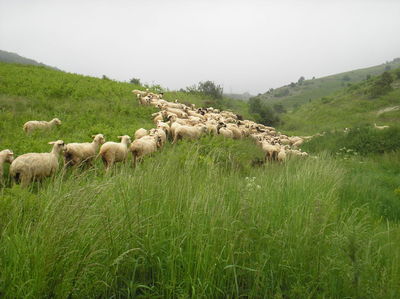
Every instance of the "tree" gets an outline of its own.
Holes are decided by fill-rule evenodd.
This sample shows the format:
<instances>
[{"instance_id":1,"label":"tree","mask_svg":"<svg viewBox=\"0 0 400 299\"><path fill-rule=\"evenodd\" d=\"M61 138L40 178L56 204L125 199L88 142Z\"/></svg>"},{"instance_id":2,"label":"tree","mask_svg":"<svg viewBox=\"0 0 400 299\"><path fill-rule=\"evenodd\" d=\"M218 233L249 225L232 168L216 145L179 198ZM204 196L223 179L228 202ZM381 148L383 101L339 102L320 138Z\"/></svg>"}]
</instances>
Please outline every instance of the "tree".
<instances>
[{"instance_id":1,"label":"tree","mask_svg":"<svg viewBox=\"0 0 400 299\"><path fill-rule=\"evenodd\" d=\"M391 84L394 81L392 75L388 72L384 72L380 77L379 79L375 81L370 90L370 94L374 97L385 94L386 93L392 89Z\"/></svg>"},{"instance_id":2,"label":"tree","mask_svg":"<svg viewBox=\"0 0 400 299\"><path fill-rule=\"evenodd\" d=\"M273 108L276 113L285 113L286 111L286 110L282 104L275 104L274 103Z\"/></svg>"},{"instance_id":3,"label":"tree","mask_svg":"<svg viewBox=\"0 0 400 299\"><path fill-rule=\"evenodd\" d=\"M132 78L130 81L131 84L140 85L141 85L140 79L138 78Z\"/></svg>"},{"instance_id":4,"label":"tree","mask_svg":"<svg viewBox=\"0 0 400 299\"><path fill-rule=\"evenodd\" d=\"M214 82L210 81L206 81L204 82L200 82L198 85L198 91L213 98L218 99L222 99L223 95L223 89L220 85L216 85Z\"/></svg>"},{"instance_id":5,"label":"tree","mask_svg":"<svg viewBox=\"0 0 400 299\"><path fill-rule=\"evenodd\" d=\"M102 80L110 80L106 75L102 75Z\"/></svg>"},{"instance_id":6,"label":"tree","mask_svg":"<svg viewBox=\"0 0 400 299\"><path fill-rule=\"evenodd\" d=\"M385 67L385 71L390 71L391 70L391 66L390 65L386 65Z\"/></svg>"},{"instance_id":7,"label":"tree","mask_svg":"<svg viewBox=\"0 0 400 299\"><path fill-rule=\"evenodd\" d=\"M305 80L305 78L306 77L302 76L298 79L298 84L301 85L302 85Z\"/></svg>"}]
</instances>

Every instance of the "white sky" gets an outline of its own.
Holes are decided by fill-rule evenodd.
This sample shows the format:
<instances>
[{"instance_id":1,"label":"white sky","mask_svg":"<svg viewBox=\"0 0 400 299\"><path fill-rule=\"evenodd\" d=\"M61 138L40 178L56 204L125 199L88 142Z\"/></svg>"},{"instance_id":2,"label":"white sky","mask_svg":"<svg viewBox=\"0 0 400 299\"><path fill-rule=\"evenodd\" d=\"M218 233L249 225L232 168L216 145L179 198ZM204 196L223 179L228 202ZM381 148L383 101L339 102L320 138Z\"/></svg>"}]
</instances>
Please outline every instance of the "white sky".
<instances>
[{"instance_id":1,"label":"white sky","mask_svg":"<svg viewBox=\"0 0 400 299\"><path fill-rule=\"evenodd\" d=\"M17 53L69 72L95 76L106 75L111 78L126 81L133 77L140 78L142 82L161 85L173 89L179 89L206 80L211 80L224 86L224 92L248 92L255 94L295 81L301 76L308 78L317 77L379 64L400 56L400 0L299 0L295 1L221 0L108 0L67 0L63 1L53 0L0 0L0 49Z\"/></svg>"}]
</instances>

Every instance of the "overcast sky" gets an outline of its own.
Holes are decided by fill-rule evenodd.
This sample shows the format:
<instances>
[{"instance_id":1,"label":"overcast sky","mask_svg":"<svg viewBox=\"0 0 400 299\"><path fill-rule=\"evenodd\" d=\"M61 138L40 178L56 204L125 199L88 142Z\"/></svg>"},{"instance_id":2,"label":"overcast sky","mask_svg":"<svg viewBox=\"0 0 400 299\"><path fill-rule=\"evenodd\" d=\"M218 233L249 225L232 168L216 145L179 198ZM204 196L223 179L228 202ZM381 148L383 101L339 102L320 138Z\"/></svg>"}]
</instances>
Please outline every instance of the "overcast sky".
<instances>
[{"instance_id":1,"label":"overcast sky","mask_svg":"<svg viewBox=\"0 0 400 299\"><path fill-rule=\"evenodd\" d=\"M136 77L149 84L160 84L171 89L178 89L206 80L211 80L223 86L225 92L248 92L255 94L295 81L301 76L308 78L318 77L379 64L400 56L400 0L299 0L295 1L221 0L115 0L111 1L71 0L60 1L54 0L0 0L0 49L17 53L69 72L95 76L106 75L111 78L123 81Z\"/></svg>"}]
</instances>

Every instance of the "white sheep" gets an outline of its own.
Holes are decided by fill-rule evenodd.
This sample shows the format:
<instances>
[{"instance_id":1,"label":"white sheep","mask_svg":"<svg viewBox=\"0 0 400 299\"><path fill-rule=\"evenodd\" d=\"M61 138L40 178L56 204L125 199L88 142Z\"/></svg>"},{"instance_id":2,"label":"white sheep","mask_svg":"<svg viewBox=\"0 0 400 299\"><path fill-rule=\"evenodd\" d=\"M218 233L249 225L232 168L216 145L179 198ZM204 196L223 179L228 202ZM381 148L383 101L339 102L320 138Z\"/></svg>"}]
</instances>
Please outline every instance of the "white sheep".
<instances>
[{"instance_id":1,"label":"white sheep","mask_svg":"<svg viewBox=\"0 0 400 299\"><path fill-rule=\"evenodd\" d=\"M136 139L140 139L140 138L149 134L148 130L144 129L145 128L141 128L137 130L136 130L134 134L134 138Z\"/></svg>"},{"instance_id":2,"label":"white sheep","mask_svg":"<svg viewBox=\"0 0 400 299\"><path fill-rule=\"evenodd\" d=\"M262 149L265 154L265 161L268 160L270 161L275 160L278 154L279 148L278 146L265 141L260 145L262 145Z\"/></svg>"},{"instance_id":3,"label":"white sheep","mask_svg":"<svg viewBox=\"0 0 400 299\"><path fill-rule=\"evenodd\" d=\"M65 145L64 155L65 165L70 166L77 166L83 163L90 165L95 157L100 145L104 144L105 140L104 136L102 134L92 135L93 140L91 143L87 142L88 143L70 143Z\"/></svg>"},{"instance_id":4,"label":"white sheep","mask_svg":"<svg viewBox=\"0 0 400 299\"><path fill-rule=\"evenodd\" d=\"M102 145L100 149L99 156L101 156L103 162L107 171L112 167L114 163L118 162L122 162L126 160L128 152L128 148L131 143L131 138L127 135L123 135L125 136L118 136L119 139L121 139L121 143L111 142L107 142Z\"/></svg>"},{"instance_id":5,"label":"white sheep","mask_svg":"<svg viewBox=\"0 0 400 299\"><path fill-rule=\"evenodd\" d=\"M201 137L201 135L206 133L208 128L204 125L200 125L192 127L192 126L181 125L175 129L174 132L173 144L174 144L180 139L184 139L182 138L189 139L197 139Z\"/></svg>"},{"instance_id":6,"label":"white sheep","mask_svg":"<svg viewBox=\"0 0 400 299\"><path fill-rule=\"evenodd\" d=\"M35 180L50 176L54 174L58 168L58 159L60 154L64 148L64 141L60 140L53 142L48 143L53 145L52 151L49 153L30 153L24 154L18 157L11 163L10 170L10 174L16 182L20 181L22 187L25 187Z\"/></svg>"},{"instance_id":7,"label":"white sheep","mask_svg":"<svg viewBox=\"0 0 400 299\"><path fill-rule=\"evenodd\" d=\"M285 162L286 158L286 152L284 147L281 147L280 150L277 155L277 160L280 162Z\"/></svg>"},{"instance_id":8,"label":"white sheep","mask_svg":"<svg viewBox=\"0 0 400 299\"><path fill-rule=\"evenodd\" d=\"M12 163L14 159L14 155L12 151L8 149L7 149L0 151L0 185L4 184L3 183L3 174L4 164L5 162L10 163Z\"/></svg>"},{"instance_id":9,"label":"white sheep","mask_svg":"<svg viewBox=\"0 0 400 299\"><path fill-rule=\"evenodd\" d=\"M142 159L144 156L152 153L158 150L156 149L160 147L161 147L161 140L160 136L156 135L148 135L136 140L134 140L129 149L132 153L132 163L133 167L136 167L137 161Z\"/></svg>"},{"instance_id":10,"label":"white sheep","mask_svg":"<svg viewBox=\"0 0 400 299\"><path fill-rule=\"evenodd\" d=\"M374 123L374 127L377 129L382 130L388 128L390 127L386 125L382 126L375 125L377 124L375 123Z\"/></svg>"},{"instance_id":11,"label":"white sheep","mask_svg":"<svg viewBox=\"0 0 400 299\"><path fill-rule=\"evenodd\" d=\"M158 129L152 129L149 131L149 135L152 136L158 136L159 138L160 146L158 147L163 147L167 140L167 135L165 131L161 128L156 128Z\"/></svg>"},{"instance_id":12,"label":"white sheep","mask_svg":"<svg viewBox=\"0 0 400 299\"><path fill-rule=\"evenodd\" d=\"M37 121L35 120L26 122L23 126L23 129L25 133L31 133L33 130L38 129L49 129L56 125L61 125L61 121L57 118L55 118L50 121Z\"/></svg>"}]
</instances>

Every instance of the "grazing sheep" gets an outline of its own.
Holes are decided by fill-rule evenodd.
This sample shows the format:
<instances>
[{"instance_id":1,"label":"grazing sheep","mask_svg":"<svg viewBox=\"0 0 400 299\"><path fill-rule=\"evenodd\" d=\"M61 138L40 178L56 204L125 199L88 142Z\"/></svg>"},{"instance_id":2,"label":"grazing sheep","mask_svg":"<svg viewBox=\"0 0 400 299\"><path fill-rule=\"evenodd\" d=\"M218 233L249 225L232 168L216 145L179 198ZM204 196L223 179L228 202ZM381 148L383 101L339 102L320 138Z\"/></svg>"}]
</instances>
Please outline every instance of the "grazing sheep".
<instances>
[{"instance_id":1,"label":"grazing sheep","mask_svg":"<svg viewBox=\"0 0 400 299\"><path fill-rule=\"evenodd\" d=\"M160 146L158 147L163 147L167 140L167 136L165 132L162 128L158 128L156 129L151 129L149 133L150 136L158 136L160 141Z\"/></svg>"},{"instance_id":2,"label":"grazing sheep","mask_svg":"<svg viewBox=\"0 0 400 299\"><path fill-rule=\"evenodd\" d=\"M142 159L144 156L152 153L157 151L157 148L161 147L161 140L160 136L156 135L152 135L152 136L149 135L133 141L134 142L130 145L130 149L129 149L132 153L132 166L136 168L137 161Z\"/></svg>"},{"instance_id":3,"label":"grazing sheep","mask_svg":"<svg viewBox=\"0 0 400 299\"><path fill-rule=\"evenodd\" d=\"M206 133L208 128L204 125L200 125L192 127L193 126L180 125L182 126L177 127L174 132L174 138L172 143L174 144L180 139L184 139L182 138L189 139L197 139L201 137L201 135Z\"/></svg>"},{"instance_id":4,"label":"grazing sheep","mask_svg":"<svg viewBox=\"0 0 400 299\"><path fill-rule=\"evenodd\" d=\"M10 174L16 182L20 182L22 187L25 187L35 180L50 176L54 174L58 168L58 159L60 154L64 148L64 141L60 140L53 142L48 143L53 145L52 151L49 153L30 153L24 154L18 157L11 163L10 170Z\"/></svg>"},{"instance_id":5,"label":"grazing sheep","mask_svg":"<svg viewBox=\"0 0 400 299\"><path fill-rule=\"evenodd\" d=\"M265 154L265 161L268 160L270 161L275 160L278 154L279 148L278 146L265 141L263 142L262 143L262 149Z\"/></svg>"},{"instance_id":6,"label":"grazing sheep","mask_svg":"<svg viewBox=\"0 0 400 299\"><path fill-rule=\"evenodd\" d=\"M126 160L127 158L128 151L128 147L131 143L131 138L127 135L123 135L125 136L118 136L118 138L122 140L121 141L120 143L112 142L107 142L102 145L100 149L99 156L101 156L107 172L111 168L115 162L122 162Z\"/></svg>"},{"instance_id":7,"label":"grazing sheep","mask_svg":"<svg viewBox=\"0 0 400 299\"><path fill-rule=\"evenodd\" d=\"M168 123L160 121L158 121L157 124L157 128L163 129L165 132L167 136L171 134L171 130L169 125L168 124Z\"/></svg>"},{"instance_id":8,"label":"grazing sheep","mask_svg":"<svg viewBox=\"0 0 400 299\"><path fill-rule=\"evenodd\" d=\"M178 117L182 118L186 118L188 117L187 113L179 109L173 108L171 108L167 106L163 105L161 108L161 109L177 115Z\"/></svg>"},{"instance_id":9,"label":"grazing sheep","mask_svg":"<svg viewBox=\"0 0 400 299\"><path fill-rule=\"evenodd\" d=\"M284 147L281 147L280 150L277 155L277 160L280 162L285 162L286 158L286 152Z\"/></svg>"},{"instance_id":10,"label":"grazing sheep","mask_svg":"<svg viewBox=\"0 0 400 299\"><path fill-rule=\"evenodd\" d=\"M386 125L382 126L375 125L377 124L375 123L374 123L374 127L377 129L382 130L388 128L390 127Z\"/></svg>"},{"instance_id":11,"label":"grazing sheep","mask_svg":"<svg viewBox=\"0 0 400 299\"><path fill-rule=\"evenodd\" d=\"M104 144L105 140L104 136L102 134L92 135L93 140L91 143L87 142L88 143L70 143L65 145L64 155L65 165L70 166L77 166L83 163L90 165L95 157L100 145Z\"/></svg>"},{"instance_id":12,"label":"grazing sheep","mask_svg":"<svg viewBox=\"0 0 400 299\"><path fill-rule=\"evenodd\" d=\"M226 138L232 138L234 137L233 132L229 129L228 129L224 123L220 123L217 127L217 132L220 136L221 135Z\"/></svg>"},{"instance_id":13,"label":"grazing sheep","mask_svg":"<svg viewBox=\"0 0 400 299\"><path fill-rule=\"evenodd\" d=\"M4 164L5 162L10 163L12 163L14 159L14 156L12 151L8 149L7 149L0 151L0 185L4 184L3 183L3 174Z\"/></svg>"},{"instance_id":14,"label":"grazing sheep","mask_svg":"<svg viewBox=\"0 0 400 299\"><path fill-rule=\"evenodd\" d=\"M141 128L135 131L137 132L134 133L134 137L135 141L136 139L140 139L140 138L149 134L148 130L144 129L145 128Z\"/></svg>"},{"instance_id":15,"label":"grazing sheep","mask_svg":"<svg viewBox=\"0 0 400 299\"><path fill-rule=\"evenodd\" d=\"M61 125L61 121L57 118L55 118L50 121L29 121L24 124L23 129L25 133L31 133L33 130L38 129L49 129L56 125Z\"/></svg>"}]
</instances>

